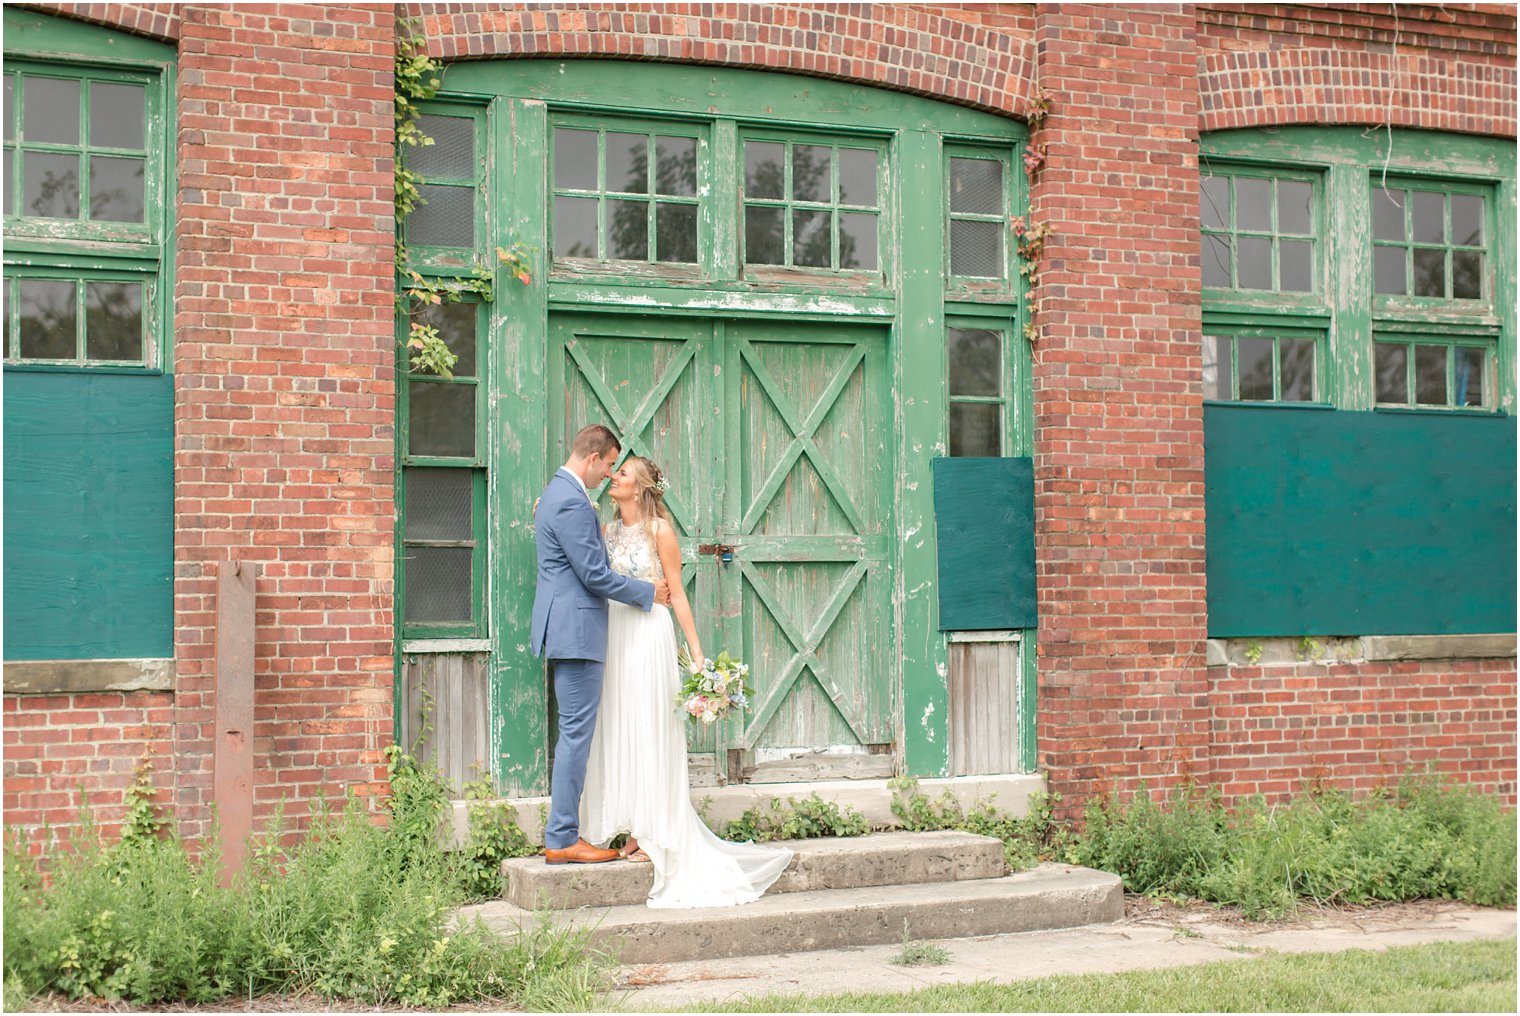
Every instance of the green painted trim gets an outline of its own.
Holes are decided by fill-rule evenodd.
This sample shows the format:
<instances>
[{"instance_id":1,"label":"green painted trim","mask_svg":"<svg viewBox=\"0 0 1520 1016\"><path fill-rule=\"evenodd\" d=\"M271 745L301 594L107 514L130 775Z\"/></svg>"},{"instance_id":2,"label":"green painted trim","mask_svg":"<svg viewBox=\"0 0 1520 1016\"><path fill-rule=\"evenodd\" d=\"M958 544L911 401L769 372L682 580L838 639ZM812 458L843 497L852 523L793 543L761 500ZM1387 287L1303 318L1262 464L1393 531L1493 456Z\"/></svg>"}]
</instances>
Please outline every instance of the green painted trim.
<instances>
[{"instance_id":1,"label":"green painted trim","mask_svg":"<svg viewBox=\"0 0 1520 1016\"><path fill-rule=\"evenodd\" d=\"M661 313L694 313L706 316L777 316L838 320L844 318L889 320L896 315L896 299L889 294L868 296L850 293L821 292L816 288L796 286L774 286L758 292L750 283L732 282L680 288L650 280L552 281L548 285L550 303L556 308L596 310L599 306L624 312L632 305Z\"/></svg>"},{"instance_id":2,"label":"green painted trim","mask_svg":"<svg viewBox=\"0 0 1520 1016\"><path fill-rule=\"evenodd\" d=\"M463 61L446 66L442 86L450 96L523 96L554 103L557 108L585 109L623 116L637 109L641 114L698 119L735 118L758 124L793 125L816 131L825 123L847 125L850 132L894 133L900 130L918 130L1005 141L1015 121L992 114L880 88L764 71L611 60L517 60Z\"/></svg>"},{"instance_id":3,"label":"green painted trim","mask_svg":"<svg viewBox=\"0 0 1520 1016\"><path fill-rule=\"evenodd\" d=\"M1020 633L1020 683L1018 727L1020 742L1020 772L1025 773L1035 773L1038 769L1038 670L1037 629L1031 628Z\"/></svg>"},{"instance_id":4,"label":"green painted trim","mask_svg":"<svg viewBox=\"0 0 1520 1016\"><path fill-rule=\"evenodd\" d=\"M177 55L175 46L140 36L7 5L4 11L4 50L7 55L15 54L42 59L83 60L105 64L152 64L167 66L175 61Z\"/></svg>"}]
</instances>

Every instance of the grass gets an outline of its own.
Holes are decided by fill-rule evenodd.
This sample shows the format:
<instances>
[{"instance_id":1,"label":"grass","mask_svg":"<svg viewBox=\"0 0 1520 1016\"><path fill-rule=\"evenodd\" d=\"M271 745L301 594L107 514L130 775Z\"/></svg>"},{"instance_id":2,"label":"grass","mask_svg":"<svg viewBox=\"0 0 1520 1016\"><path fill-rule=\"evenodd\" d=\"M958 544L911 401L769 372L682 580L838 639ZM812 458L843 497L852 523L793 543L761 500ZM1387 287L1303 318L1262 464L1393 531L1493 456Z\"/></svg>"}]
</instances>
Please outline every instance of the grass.
<instances>
[{"instance_id":1,"label":"grass","mask_svg":"<svg viewBox=\"0 0 1520 1016\"><path fill-rule=\"evenodd\" d=\"M1381 952L1360 950L1318 954L1274 954L1258 958L1116 974L1055 976L1007 984L989 982L938 986L913 992L767 995L737 1003L689 1007L680 1011L721 1012L1300 1012L1512 1012L1516 1010L1516 938L1400 947Z\"/></svg>"},{"instance_id":2,"label":"grass","mask_svg":"<svg viewBox=\"0 0 1520 1016\"><path fill-rule=\"evenodd\" d=\"M950 954L941 946L932 942L912 941L909 936L908 922L905 917L903 924L903 937L901 950L889 961L895 965L904 966L935 966L947 964L950 960Z\"/></svg>"}]
</instances>

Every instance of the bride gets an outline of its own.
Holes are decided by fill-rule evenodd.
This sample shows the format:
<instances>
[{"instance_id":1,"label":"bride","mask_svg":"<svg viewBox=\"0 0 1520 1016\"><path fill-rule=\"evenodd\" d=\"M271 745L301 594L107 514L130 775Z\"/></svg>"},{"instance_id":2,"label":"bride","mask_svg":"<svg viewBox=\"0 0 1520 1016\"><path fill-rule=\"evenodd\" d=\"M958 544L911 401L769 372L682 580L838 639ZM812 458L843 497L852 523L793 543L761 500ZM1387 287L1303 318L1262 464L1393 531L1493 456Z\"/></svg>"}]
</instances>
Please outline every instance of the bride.
<instances>
[{"instance_id":1,"label":"bride","mask_svg":"<svg viewBox=\"0 0 1520 1016\"><path fill-rule=\"evenodd\" d=\"M691 805L687 771L686 714L677 705L681 677L670 610L675 613L694 661L704 658L680 574L680 552L672 521L663 501L664 481L657 465L631 454L610 482L609 493L620 514L605 530L611 566L618 573L652 581L668 575L673 607L656 606L648 612L610 602L606 665L598 718L591 745L579 824L584 839L603 846L621 831L631 834L621 854L631 860L652 862L656 878L647 902L650 908L696 908L744 904L758 899L790 863L792 851L723 841L708 830Z\"/></svg>"}]
</instances>

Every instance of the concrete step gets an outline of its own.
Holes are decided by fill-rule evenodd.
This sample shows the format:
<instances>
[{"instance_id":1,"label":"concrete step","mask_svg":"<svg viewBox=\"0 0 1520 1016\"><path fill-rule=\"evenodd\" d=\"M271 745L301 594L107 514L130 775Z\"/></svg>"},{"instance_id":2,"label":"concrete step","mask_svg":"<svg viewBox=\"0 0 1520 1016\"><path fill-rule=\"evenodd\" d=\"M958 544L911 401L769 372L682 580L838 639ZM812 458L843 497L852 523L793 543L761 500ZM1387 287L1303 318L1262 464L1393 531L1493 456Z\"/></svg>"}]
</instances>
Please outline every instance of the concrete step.
<instances>
[{"instance_id":1,"label":"concrete step","mask_svg":"<svg viewBox=\"0 0 1520 1016\"><path fill-rule=\"evenodd\" d=\"M691 910L654 910L642 905L585 908L559 913L556 919L593 930L594 940L611 946L620 963L652 963L890 944L904 938L904 922L913 941L1063 928L1116 921L1124 915L1121 882L1117 876L1080 867L1046 864L1031 870L1000 878L770 894L746 906ZM532 925L536 915L504 899L464 908L459 915L461 922L478 918L498 933L513 934Z\"/></svg>"},{"instance_id":2,"label":"concrete step","mask_svg":"<svg viewBox=\"0 0 1520 1016\"><path fill-rule=\"evenodd\" d=\"M794 859L767 894L995 878L1005 873L1001 841L963 831L878 833L860 837L809 839L777 842L795 851ZM501 866L508 885L503 898L527 911L544 906L554 909L643 904L654 882L652 865L619 861L590 865L547 865L541 857L507 859Z\"/></svg>"}]
</instances>

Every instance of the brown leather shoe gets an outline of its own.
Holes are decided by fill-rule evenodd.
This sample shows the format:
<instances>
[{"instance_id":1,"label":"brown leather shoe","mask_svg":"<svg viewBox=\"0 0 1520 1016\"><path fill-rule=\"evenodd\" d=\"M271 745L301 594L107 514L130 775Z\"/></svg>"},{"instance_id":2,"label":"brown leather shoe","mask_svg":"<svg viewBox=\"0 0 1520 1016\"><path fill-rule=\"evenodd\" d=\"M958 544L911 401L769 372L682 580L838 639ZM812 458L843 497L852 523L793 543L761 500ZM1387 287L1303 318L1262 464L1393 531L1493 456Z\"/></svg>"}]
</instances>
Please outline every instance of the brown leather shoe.
<instances>
[{"instance_id":1,"label":"brown leather shoe","mask_svg":"<svg viewBox=\"0 0 1520 1016\"><path fill-rule=\"evenodd\" d=\"M598 848L588 843L583 839L579 839L571 847L558 849L545 848L545 862L551 865L569 863L603 863L617 858L618 854L616 850Z\"/></svg>"}]
</instances>

